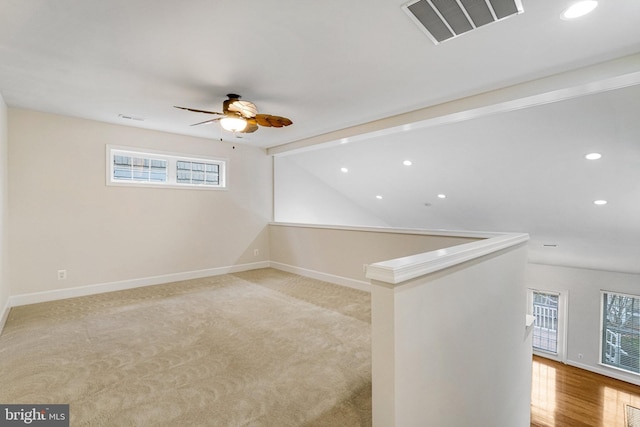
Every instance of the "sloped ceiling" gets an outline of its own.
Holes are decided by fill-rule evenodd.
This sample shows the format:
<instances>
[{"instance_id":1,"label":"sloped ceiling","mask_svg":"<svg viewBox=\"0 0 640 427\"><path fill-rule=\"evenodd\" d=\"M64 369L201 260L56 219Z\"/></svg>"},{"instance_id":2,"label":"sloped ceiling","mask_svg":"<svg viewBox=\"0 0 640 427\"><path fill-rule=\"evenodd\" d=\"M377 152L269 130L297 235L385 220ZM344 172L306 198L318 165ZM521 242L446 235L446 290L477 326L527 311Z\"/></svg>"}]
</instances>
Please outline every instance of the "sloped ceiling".
<instances>
[{"instance_id":1,"label":"sloped ceiling","mask_svg":"<svg viewBox=\"0 0 640 427\"><path fill-rule=\"evenodd\" d=\"M435 46L402 10L403 0L373 0L304 2L295 0L193 1L0 0L0 92L10 108L23 108L207 138L214 144L223 141L256 145L275 155L300 156L299 164L394 226L530 232L533 261L640 272L638 247L638 174L637 80L620 89L596 92L548 105L539 105L412 131L362 136L338 155L330 148L292 155L291 149L367 134L371 121L379 127L398 125L388 118L400 114L410 130L412 112L511 86L517 94L519 85L631 55L630 68L637 67L640 47L640 2L634 0L602 1L594 13L570 23L559 18L571 1L523 1L524 12ZM295 124L283 129L263 128L252 134L234 135L221 131L217 125L190 127L210 117L172 108L177 105L217 111L230 91L256 103L260 112L290 117ZM330 175L339 161L352 164L348 178L362 182L336 182ZM413 167L395 170L395 158L415 157ZM582 156L588 151L602 151L602 160L589 164ZM380 191L395 204L377 204L368 197ZM591 202L596 198L608 198L609 204L595 209ZM439 192L447 193L447 200L432 199ZM542 243L557 244L557 248L540 248ZM127 121L121 115L144 119Z\"/></svg>"},{"instance_id":2,"label":"sloped ceiling","mask_svg":"<svg viewBox=\"0 0 640 427\"><path fill-rule=\"evenodd\" d=\"M397 227L458 230L527 232L531 235L529 261L597 269L640 273L640 119L640 85L538 106L484 116L459 122L379 136L360 141L290 155L286 158L316 177L388 225ZM585 155L594 152L602 154L599 160L586 160ZM605 206L594 205L594 200L608 200ZM409 167L402 163L407 160L411 162Z\"/></svg>"}]
</instances>

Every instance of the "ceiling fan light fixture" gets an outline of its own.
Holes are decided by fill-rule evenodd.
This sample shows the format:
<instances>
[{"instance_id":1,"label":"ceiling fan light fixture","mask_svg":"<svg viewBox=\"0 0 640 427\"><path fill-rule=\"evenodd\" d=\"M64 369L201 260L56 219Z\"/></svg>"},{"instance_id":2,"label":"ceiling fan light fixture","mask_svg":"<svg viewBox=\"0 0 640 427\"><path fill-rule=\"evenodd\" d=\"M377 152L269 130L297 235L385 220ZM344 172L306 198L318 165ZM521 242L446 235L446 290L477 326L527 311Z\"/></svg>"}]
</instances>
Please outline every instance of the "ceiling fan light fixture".
<instances>
[{"instance_id":1,"label":"ceiling fan light fixture","mask_svg":"<svg viewBox=\"0 0 640 427\"><path fill-rule=\"evenodd\" d=\"M228 116L220 119L220 123L223 129L232 132L241 132L246 128L247 124L247 120L241 117Z\"/></svg>"}]
</instances>

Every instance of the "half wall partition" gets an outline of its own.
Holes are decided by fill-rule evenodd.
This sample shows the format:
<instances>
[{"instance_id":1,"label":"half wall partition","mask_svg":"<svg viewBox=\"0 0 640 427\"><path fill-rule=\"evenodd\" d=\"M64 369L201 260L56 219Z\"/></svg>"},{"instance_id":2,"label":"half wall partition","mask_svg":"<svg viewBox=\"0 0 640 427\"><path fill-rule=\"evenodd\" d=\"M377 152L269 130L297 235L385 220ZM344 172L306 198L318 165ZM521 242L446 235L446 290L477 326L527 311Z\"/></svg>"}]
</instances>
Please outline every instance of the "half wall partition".
<instances>
[{"instance_id":1,"label":"half wall partition","mask_svg":"<svg viewBox=\"0 0 640 427\"><path fill-rule=\"evenodd\" d=\"M329 281L370 291L372 308L372 398L374 427L385 427L485 425L523 427L530 425L531 349L530 328L526 328L526 290L523 282L528 234L433 232L425 231L271 223L270 228L270 257L272 266Z\"/></svg>"}]
</instances>

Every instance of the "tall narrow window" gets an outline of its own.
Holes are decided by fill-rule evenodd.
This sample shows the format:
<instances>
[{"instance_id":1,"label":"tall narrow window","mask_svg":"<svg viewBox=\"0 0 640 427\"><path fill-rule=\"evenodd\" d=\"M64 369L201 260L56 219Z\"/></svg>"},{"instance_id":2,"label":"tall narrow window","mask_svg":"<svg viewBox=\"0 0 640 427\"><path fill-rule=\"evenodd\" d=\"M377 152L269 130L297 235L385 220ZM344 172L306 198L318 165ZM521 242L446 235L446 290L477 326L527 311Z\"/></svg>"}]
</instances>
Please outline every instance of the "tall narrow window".
<instances>
[{"instance_id":1,"label":"tall narrow window","mask_svg":"<svg viewBox=\"0 0 640 427\"><path fill-rule=\"evenodd\" d=\"M533 302L532 313L535 318L533 333L533 349L547 352L558 355L558 335L559 331L558 312L559 295L537 291L533 291Z\"/></svg>"},{"instance_id":2,"label":"tall narrow window","mask_svg":"<svg viewBox=\"0 0 640 427\"><path fill-rule=\"evenodd\" d=\"M602 292L602 324L601 347L601 363L613 367L634 373L640 373L640 297L608 292Z\"/></svg>"}]
</instances>

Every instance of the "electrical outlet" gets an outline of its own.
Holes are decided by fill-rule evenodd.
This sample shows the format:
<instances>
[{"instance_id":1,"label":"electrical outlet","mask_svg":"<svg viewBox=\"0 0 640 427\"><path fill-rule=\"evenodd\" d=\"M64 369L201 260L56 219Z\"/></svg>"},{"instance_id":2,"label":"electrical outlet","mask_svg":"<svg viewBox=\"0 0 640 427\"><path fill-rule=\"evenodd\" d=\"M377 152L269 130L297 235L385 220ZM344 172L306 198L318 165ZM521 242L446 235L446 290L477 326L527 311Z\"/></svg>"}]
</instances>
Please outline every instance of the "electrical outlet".
<instances>
[{"instance_id":1,"label":"electrical outlet","mask_svg":"<svg viewBox=\"0 0 640 427\"><path fill-rule=\"evenodd\" d=\"M582 359L583 358L583 354L581 353L579 353L578 356L579 359Z\"/></svg>"},{"instance_id":2,"label":"electrical outlet","mask_svg":"<svg viewBox=\"0 0 640 427\"><path fill-rule=\"evenodd\" d=\"M67 277L67 271L65 270L58 270L57 273L58 280L65 280Z\"/></svg>"},{"instance_id":3,"label":"electrical outlet","mask_svg":"<svg viewBox=\"0 0 640 427\"><path fill-rule=\"evenodd\" d=\"M254 249L254 256L257 256L255 257L259 256L259 249Z\"/></svg>"}]
</instances>

